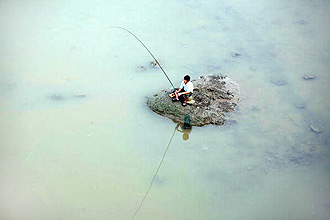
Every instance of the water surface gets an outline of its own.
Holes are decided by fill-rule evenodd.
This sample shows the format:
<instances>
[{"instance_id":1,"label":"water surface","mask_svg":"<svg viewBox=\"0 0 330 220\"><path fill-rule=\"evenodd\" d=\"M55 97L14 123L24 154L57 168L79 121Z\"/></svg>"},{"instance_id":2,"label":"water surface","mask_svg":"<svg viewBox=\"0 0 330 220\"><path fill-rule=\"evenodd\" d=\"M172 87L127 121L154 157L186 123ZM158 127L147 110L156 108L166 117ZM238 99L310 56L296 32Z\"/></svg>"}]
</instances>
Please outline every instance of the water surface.
<instances>
[{"instance_id":1,"label":"water surface","mask_svg":"<svg viewBox=\"0 0 330 220\"><path fill-rule=\"evenodd\" d=\"M183 133L176 132L157 177L136 219L190 219L216 220L221 219L330 219L330 165L329 156L330 138L329 131L330 105L329 100L330 64L329 17L330 4L327 0L307 1L202 1L96 1L92 2L67 0L53 2L33 0L29 1L0 1L0 97L1 101L0 206L1 219L15 220L42 219L130 219L145 194L165 149L177 125L170 120L155 114L148 109L145 103L147 95L170 86L159 69L150 67L152 58L134 38L123 31L107 28L114 25L126 27L140 37L159 60L174 83L178 84L186 73L193 78L216 73L225 74L239 83L242 95L238 110L229 116L230 123L222 126L193 127L188 140L183 140ZM303 80L304 75L316 76L314 80ZM320 127L322 132L316 133L309 126Z\"/></svg>"}]
</instances>

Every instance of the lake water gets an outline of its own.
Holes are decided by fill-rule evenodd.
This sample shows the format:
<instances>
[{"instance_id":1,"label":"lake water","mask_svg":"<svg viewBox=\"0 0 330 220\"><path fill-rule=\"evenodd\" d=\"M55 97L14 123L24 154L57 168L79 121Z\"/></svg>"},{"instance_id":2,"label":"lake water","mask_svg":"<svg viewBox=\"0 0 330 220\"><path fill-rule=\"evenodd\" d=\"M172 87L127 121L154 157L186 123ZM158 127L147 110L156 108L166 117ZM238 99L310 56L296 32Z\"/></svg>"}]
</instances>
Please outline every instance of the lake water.
<instances>
[{"instance_id":1,"label":"lake water","mask_svg":"<svg viewBox=\"0 0 330 220\"><path fill-rule=\"evenodd\" d=\"M0 97L1 137L0 160L0 218L6 220L131 219L138 207L156 171L165 149L170 144L161 167L145 200L134 219L149 220L179 219L184 220L229 220L233 219L258 220L310 219L325 220L330 219L330 86L330 2L326 0L259 1L255 0L228 1L224 0L195 1L191 0L149 1L104 0L94 1L63 0L55 1L32 0L28 1L2 0L0 4ZM178 85L186 73L193 78L216 73L225 74L239 83L241 91L240 107L229 116L230 122L223 126L192 127L187 141L187 135L176 130L175 123L150 111L146 105L146 97L159 90L171 87L160 70L150 66L152 58L136 39L120 29L110 29L109 26L122 26L136 34L160 61L173 82ZM303 79L304 75L315 76L311 81Z\"/></svg>"}]
</instances>

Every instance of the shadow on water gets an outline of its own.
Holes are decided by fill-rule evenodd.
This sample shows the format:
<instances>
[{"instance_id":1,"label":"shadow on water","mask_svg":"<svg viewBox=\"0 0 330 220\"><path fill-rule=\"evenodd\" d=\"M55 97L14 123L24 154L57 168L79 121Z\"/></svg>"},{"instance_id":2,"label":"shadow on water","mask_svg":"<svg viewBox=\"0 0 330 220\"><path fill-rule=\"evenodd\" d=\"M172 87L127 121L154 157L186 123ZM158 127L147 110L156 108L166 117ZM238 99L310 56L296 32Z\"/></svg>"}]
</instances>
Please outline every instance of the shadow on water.
<instances>
[{"instance_id":1,"label":"shadow on water","mask_svg":"<svg viewBox=\"0 0 330 220\"><path fill-rule=\"evenodd\" d=\"M171 144L171 143L176 132L177 131L181 133L183 133L183 140L188 140L189 138L189 134L191 133L192 129L191 125L187 127L183 124L178 123L175 128L163 154L155 173L145 194L140 203L138 207L134 213L131 219L131 220L135 219L135 218L142 206L151 189L161 167L165 157Z\"/></svg>"},{"instance_id":2,"label":"shadow on water","mask_svg":"<svg viewBox=\"0 0 330 220\"><path fill-rule=\"evenodd\" d=\"M183 134L182 137L182 138L184 141L188 140L190 136L189 136L192 130L192 127L188 128L184 128L186 127L182 124L178 123L175 129L177 129L175 130Z\"/></svg>"}]
</instances>

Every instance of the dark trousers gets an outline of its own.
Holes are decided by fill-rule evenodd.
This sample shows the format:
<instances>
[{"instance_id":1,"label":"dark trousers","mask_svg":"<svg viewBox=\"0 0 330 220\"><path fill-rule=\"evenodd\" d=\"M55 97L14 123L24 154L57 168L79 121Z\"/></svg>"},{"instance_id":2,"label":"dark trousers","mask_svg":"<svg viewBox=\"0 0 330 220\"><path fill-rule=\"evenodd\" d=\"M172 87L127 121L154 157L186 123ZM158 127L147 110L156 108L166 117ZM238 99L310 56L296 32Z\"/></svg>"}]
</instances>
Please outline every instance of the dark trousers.
<instances>
[{"instance_id":1,"label":"dark trousers","mask_svg":"<svg viewBox=\"0 0 330 220\"><path fill-rule=\"evenodd\" d=\"M189 94L184 94L178 97L180 102L182 103L192 95L192 94L190 91ZM186 92L184 90L181 92Z\"/></svg>"}]
</instances>

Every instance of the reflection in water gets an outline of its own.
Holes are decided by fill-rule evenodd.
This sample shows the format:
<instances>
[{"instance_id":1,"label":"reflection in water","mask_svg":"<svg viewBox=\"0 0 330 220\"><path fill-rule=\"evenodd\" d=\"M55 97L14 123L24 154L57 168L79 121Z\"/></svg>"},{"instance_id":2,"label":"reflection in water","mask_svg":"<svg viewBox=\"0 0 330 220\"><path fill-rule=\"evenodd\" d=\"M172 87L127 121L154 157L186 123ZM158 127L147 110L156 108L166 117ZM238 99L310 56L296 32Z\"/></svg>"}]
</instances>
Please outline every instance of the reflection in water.
<instances>
[{"instance_id":1,"label":"reflection in water","mask_svg":"<svg viewBox=\"0 0 330 220\"><path fill-rule=\"evenodd\" d=\"M175 129L177 131L181 133L183 133L182 138L182 139L186 141L187 140L189 139L189 134L191 133L192 129L192 127L188 128L187 128L182 124L178 123Z\"/></svg>"},{"instance_id":2,"label":"reflection in water","mask_svg":"<svg viewBox=\"0 0 330 220\"><path fill-rule=\"evenodd\" d=\"M133 220L136 216L141 208L146 198L149 193L156 178L160 169L164 159L170 146L178 126L174 129L174 130L172 135L167 145L160 162L155 173L149 186L144 196L141 201L139 206L136 210L131 219Z\"/></svg>"}]
</instances>

